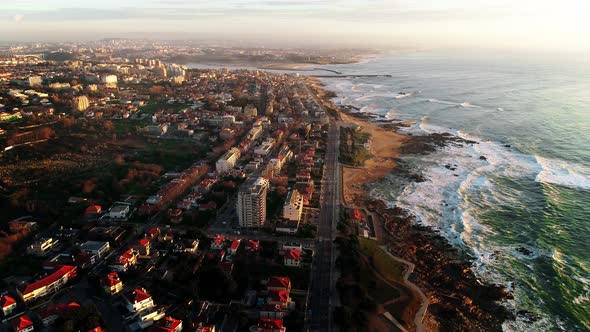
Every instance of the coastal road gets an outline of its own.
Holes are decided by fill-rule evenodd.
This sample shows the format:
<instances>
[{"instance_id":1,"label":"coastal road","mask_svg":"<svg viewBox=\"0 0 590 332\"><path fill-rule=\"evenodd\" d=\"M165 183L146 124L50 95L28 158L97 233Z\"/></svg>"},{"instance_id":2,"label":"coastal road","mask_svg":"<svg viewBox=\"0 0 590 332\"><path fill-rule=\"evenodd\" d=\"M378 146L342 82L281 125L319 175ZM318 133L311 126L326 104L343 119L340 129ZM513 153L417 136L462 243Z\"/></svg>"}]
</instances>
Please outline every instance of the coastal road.
<instances>
[{"instance_id":1,"label":"coastal road","mask_svg":"<svg viewBox=\"0 0 590 332\"><path fill-rule=\"evenodd\" d=\"M321 197L321 209L319 219L316 247L316 253L312 271L311 304L311 318L309 331L332 331L332 303L331 298L335 294L333 289L334 283L332 282L334 262L333 247L333 236L338 216L338 161L339 127L332 121L328 134L328 141Z\"/></svg>"}]
</instances>

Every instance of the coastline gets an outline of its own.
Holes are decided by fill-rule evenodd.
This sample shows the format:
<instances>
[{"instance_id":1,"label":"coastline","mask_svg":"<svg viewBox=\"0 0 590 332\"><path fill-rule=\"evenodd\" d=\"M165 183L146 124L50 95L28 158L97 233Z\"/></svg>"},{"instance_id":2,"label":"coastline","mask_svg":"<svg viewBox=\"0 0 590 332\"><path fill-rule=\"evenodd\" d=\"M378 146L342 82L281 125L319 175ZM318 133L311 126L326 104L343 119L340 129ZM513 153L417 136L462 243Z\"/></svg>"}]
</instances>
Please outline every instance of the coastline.
<instances>
[{"instance_id":1,"label":"coastline","mask_svg":"<svg viewBox=\"0 0 590 332\"><path fill-rule=\"evenodd\" d=\"M408 176L410 181L423 181L420 177L398 165L397 159L404 154L428 153L451 142L454 138L444 135L433 135L426 138L404 135L397 132L399 126L392 122L371 121L372 117L361 113L355 113L336 107L324 96L324 102L337 109L341 119L337 124L344 126L357 126L372 136L369 148L371 155L363 167L342 166L342 202L345 207L364 208L378 218L373 221L378 243L388 249L388 254L410 262L415 266L408 279L427 295L429 305L422 321L427 330L492 331L503 331L503 322L513 318L501 302L511 299L511 295L501 285L483 285L471 269L472 265L471 259L464 253L454 248L434 229L418 225L411 214L398 208L389 208L384 201L371 197L367 184L378 182L392 172L399 172ZM335 95L330 92L324 92L324 95ZM408 308L398 308L402 311Z\"/></svg>"}]
</instances>

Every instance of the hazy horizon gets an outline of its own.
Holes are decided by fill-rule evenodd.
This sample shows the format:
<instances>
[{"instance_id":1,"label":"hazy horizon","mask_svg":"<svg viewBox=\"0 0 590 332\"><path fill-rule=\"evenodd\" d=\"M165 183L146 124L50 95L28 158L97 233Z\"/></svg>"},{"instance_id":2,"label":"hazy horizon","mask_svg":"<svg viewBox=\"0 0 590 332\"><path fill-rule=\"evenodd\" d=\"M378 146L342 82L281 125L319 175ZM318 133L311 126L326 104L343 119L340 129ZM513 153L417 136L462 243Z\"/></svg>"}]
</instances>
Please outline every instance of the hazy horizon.
<instances>
[{"instance_id":1,"label":"hazy horizon","mask_svg":"<svg viewBox=\"0 0 590 332\"><path fill-rule=\"evenodd\" d=\"M226 1L152 0L145 1L133 0L120 1L108 0L90 3L75 3L71 1L59 0L49 3L39 0L24 0L17 3L0 3L0 29L5 32L5 41L85 41L111 37L163 39L188 39L213 42L253 43L266 46L309 46L320 45L346 47L408 48L425 47L466 48L508 48L513 49L585 52L590 50L590 26L585 19L590 3L580 0L563 1L558 7L550 0L535 1L479 0L475 1L461 0L440 1L430 0L415 1L405 0L273 0L230 0Z\"/></svg>"}]
</instances>

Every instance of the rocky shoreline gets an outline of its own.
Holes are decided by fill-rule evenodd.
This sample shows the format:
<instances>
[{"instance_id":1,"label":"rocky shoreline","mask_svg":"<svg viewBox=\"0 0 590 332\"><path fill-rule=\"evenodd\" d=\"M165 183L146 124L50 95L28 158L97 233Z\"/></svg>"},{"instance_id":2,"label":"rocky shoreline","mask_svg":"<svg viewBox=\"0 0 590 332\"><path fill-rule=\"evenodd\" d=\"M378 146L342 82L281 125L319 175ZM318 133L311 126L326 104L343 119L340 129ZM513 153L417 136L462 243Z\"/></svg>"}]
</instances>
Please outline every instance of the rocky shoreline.
<instances>
[{"instance_id":1,"label":"rocky shoreline","mask_svg":"<svg viewBox=\"0 0 590 332\"><path fill-rule=\"evenodd\" d=\"M365 204L368 210L381 217L381 224L385 231L382 241L389 249L392 254L416 264L410 279L429 297L430 303L424 322L428 330L451 331L502 331L503 322L515 318L501 303L512 298L512 294L502 285L484 285L472 271L472 259L464 252L454 247L435 229L418 224L412 214L399 208L389 208L384 201L367 197ZM442 147L454 144L477 144L477 142L462 139L447 133L419 136L408 135L400 149L400 154L426 154L431 153ZM399 128L407 125L370 114L362 113L353 106L340 108L343 112L360 120L375 123L385 129L397 132ZM427 181L421 175L408 168L401 162L393 172L409 181L420 182ZM451 168L454 165L445 165Z\"/></svg>"}]
</instances>

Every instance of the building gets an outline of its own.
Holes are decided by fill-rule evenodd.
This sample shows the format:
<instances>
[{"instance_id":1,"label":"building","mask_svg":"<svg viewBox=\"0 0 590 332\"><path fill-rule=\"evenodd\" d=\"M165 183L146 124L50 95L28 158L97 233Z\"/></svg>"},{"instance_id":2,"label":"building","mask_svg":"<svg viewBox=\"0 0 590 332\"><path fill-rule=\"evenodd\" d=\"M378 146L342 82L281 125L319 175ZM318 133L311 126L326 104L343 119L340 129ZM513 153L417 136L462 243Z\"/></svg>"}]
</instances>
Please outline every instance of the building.
<instances>
[{"instance_id":1,"label":"building","mask_svg":"<svg viewBox=\"0 0 590 332\"><path fill-rule=\"evenodd\" d=\"M42 322L44 327L48 328L54 324L59 318L72 313L80 309L80 304L76 302L72 302L68 303L64 303L56 304L51 303L46 306L39 311L38 315Z\"/></svg>"},{"instance_id":2,"label":"building","mask_svg":"<svg viewBox=\"0 0 590 332\"><path fill-rule=\"evenodd\" d=\"M131 208L129 204L124 204L116 203L109 211L107 215L108 218L113 219L125 219L129 216Z\"/></svg>"},{"instance_id":3,"label":"building","mask_svg":"<svg viewBox=\"0 0 590 332\"><path fill-rule=\"evenodd\" d=\"M242 241L238 239L233 241L232 242L230 247L228 250L228 254L233 255L235 255L236 254L241 242Z\"/></svg>"},{"instance_id":4,"label":"building","mask_svg":"<svg viewBox=\"0 0 590 332\"><path fill-rule=\"evenodd\" d=\"M276 291L281 290L285 290L289 292L290 292L291 288L291 283L290 278L286 277L276 276L272 276L267 282L265 287L269 290L274 290Z\"/></svg>"},{"instance_id":5,"label":"building","mask_svg":"<svg viewBox=\"0 0 590 332\"><path fill-rule=\"evenodd\" d=\"M104 84L116 84L118 81L118 79L116 75L102 75L100 78L100 82Z\"/></svg>"},{"instance_id":6,"label":"building","mask_svg":"<svg viewBox=\"0 0 590 332\"><path fill-rule=\"evenodd\" d=\"M146 239L140 239L131 246L134 250L138 251L140 255L144 256L148 256L150 255L151 247L151 242Z\"/></svg>"},{"instance_id":7,"label":"building","mask_svg":"<svg viewBox=\"0 0 590 332\"><path fill-rule=\"evenodd\" d=\"M257 117L257 109L255 106L251 105L247 105L244 109L244 116L247 118L253 118Z\"/></svg>"},{"instance_id":8,"label":"building","mask_svg":"<svg viewBox=\"0 0 590 332\"><path fill-rule=\"evenodd\" d=\"M133 249L129 249L122 254L122 255L118 257L116 261L112 263L109 267L115 271L122 272L127 272L131 267L136 265L139 254L139 252Z\"/></svg>"},{"instance_id":9,"label":"building","mask_svg":"<svg viewBox=\"0 0 590 332\"><path fill-rule=\"evenodd\" d=\"M36 241L28 247L27 248L27 253L31 255L40 256L46 256L52 248L54 248L58 243L59 242L55 239L51 238L43 238Z\"/></svg>"},{"instance_id":10,"label":"building","mask_svg":"<svg viewBox=\"0 0 590 332\"><path fill-rule=\"evenodd\" d=\"M79 97L74 97L72 100L72 107L74 111L84 111L89 108L90 104L89 105L89 100L87 96L77 96Z\"/></svg>"},{"instance_id":11,"label":"building","mask_svg":"<svg viewBox=\"0 0 590 332\"><path fill-rule=\"evenodd\" d=\"M261 318L259 321L255 331L258 332L286 332L286 328L283 325L283 320L281 319Z\"/></svg>"},{"instance_id":12,"label":"building","mask_svg":"<svg viewBox=\"0 0 590 332\"><path fill-rule=\"evenodd\" d=\"M223 236L217 235L211 244L211 249L216 250L220 250L224 248L224 244L225 240Z\"/></svg>"},{"instance_id":13,"label":"building","mask_svg":"<svg viewBox=\"0 0 590 332\"><path fill-rule=\"evenodd\" d=\"M10 319L10 324L15 332L27 332L34 331L34 326L33 322L29 316L27 315L23 315L18 317L11 320Z\"/></svg>"},{"instance_id":14,"label":"building","mask_svg":"<svg viewBox=\"0 0 590 332\"><path fill-rule=\"evenodd\" d=\"M32 76L28 78L28 83L30 87L39 87L41 86L43 82L42 77L38 76Z\"/></svg>"},{"instance_id":15,"label":"building","mask_svg":"<svg viewBox=\"0 0 590 332\"><path fill-rule=\"evenodd\" d=\"M301 218L304 204L303 200L303 196L299 194L298 190L291 190L288 194L283 207L283 218L292 221L300 222Z\"/></svg>"},{"instance_id":16,"label":"building","mask_svg":"<svg viewBox=\"0 0 590 332\"><path fill-rule=\"evenodd\" d=\"M0 122L6 122L15 121L21 119L22 117L21 113L17 112L13 113L0 112Z\"/></svg>"},{"instance_id":17,"label":"building","mask_svg":"<svg viewBox=\"0 0 590 332\"><path fill-rule=\"evenodd\" d=\"M183 327L182 326L182 321L177 319L175 319L169 316L166 316L165 318L158 321L151 327L150 326L149 332L181 332Z\"/></svg>"},{"instance_id":18,"label":"building","mask_svg":"<svg viewBox=\"0 0 590 332\"><path fill-rule=\"evenodd\" d=\"M261 178L250 178L239 188L237 203L237 212L239 219L239 225L243 227L262 227L266 221L266 201L267 191L269 187L269 183L267 179Z\"/></svg>"},{"instance_id":19,"label":"building","mask_svg":"<svg viewBox=\"0 0 590 332\"><path fill-rule=\"evenodd\" d=\"M17 303L15 299L9 295L5 294L7 295L4 295L0 296L0 306L2 310L3 317L9 317L15 311L17 307Z\"/></svg>"},{"instance_id":20,"label":"building","mask_svg":"<svg viewBox=\"0 0 590 332\"><path fill-rule=\"evenodd\" d=\"M125 295L125 300L127 309L131 312L140 312L146 309L150 308L154 306L153 300L150 294L143 288L136 288L130 292Z\"/></svg>"},{"instance_id":21,"label":"building","mask_svg":"<svg viewBox=\"0 0 590 332\"><path fill-rule=\"evenodd\" d=\"M73 266L64 265L50 272L51 273L39 280L30 284L18 286L17 290L25 302L31 301L43 296L45 296L56 292L63 287L66 283L77 275L77 268Z\"/></svg>"},{"instance_id":22,"label":"building","mask_svg":"<svg viewBox=\"0 0 590 332\"><path fill-rule=\"evenodd\" d=\"M297 249L291 249L285 253L284 260L284 265L287 266L299 267L301 263L301 251Z\"/></svg>"},{"instance_id":23,"label":"building","mask_svg":"<svg viewBox=\"0 0 590 332\"><path fill-rule=\"evenodd\" d=\"M298 230L299 225L299 221L281 220L280 221L276 223L275 230L275 231L279 233L292 234L296 234Z\"/></svg>"},{"instance_id":24,"label":"building","mask_svg":"<svg viewBox=\"0 0 590 332\"><path fill-rule=\"evenodd\" d=\"M240 150L234 147L225 153L216 163L216 170L220 173L225 173L229 171L235 167L241 155Z\"/></svg>"},{"instance_id":25,"label":"building","mask_svg":"<svg viewBox=\"0 0 590 332\"><path fill-rule=\"evenodd\" d=\"M81 251L89 254L93 254L100 258L104 256L110 249L110 247L109 242L93 241L87 241L80 246Z\"/></svg>"},{"instance_id":26,"label":"building","mask_svg":"<svg viewBox=\"0 0 590 332\"><path fill-rule=\"evenodd\" d=\"M123 283L120 279L117 273L118 272L112 272L108 274L101 280L101 284L106 293L112 296L113 295L118 294L123 288Z\"/></svg>"}]
</instances>

